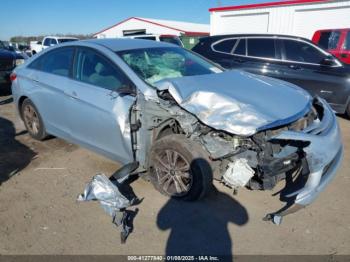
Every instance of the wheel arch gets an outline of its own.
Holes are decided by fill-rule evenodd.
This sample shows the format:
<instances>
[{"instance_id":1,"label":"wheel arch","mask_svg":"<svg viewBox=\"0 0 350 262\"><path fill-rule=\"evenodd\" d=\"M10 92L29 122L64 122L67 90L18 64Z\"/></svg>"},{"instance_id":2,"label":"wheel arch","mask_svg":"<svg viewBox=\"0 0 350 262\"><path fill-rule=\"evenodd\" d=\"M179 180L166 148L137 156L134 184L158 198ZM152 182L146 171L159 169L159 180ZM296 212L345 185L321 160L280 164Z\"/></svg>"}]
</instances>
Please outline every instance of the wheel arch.
<instances>
[{"instance_id":1,"label":"wheel arch","mask_svg":"<svg viewBox=\"0 0 350 262\"><path fill-rule=\"evenodd\" d=\"M175 134L183 134L184 132L180 125L176 119L168 119L155 129L154 139L153 140L155 141L160 139L168 135Z\"/></svg>"},{"instance_id":2,"label":"wheel arch","mask_svg":"<svg viewBox=\"0 0 350 262\"><path fill-rule=\"evenodd\" d=\"M29 99L28 98L27 96L21 96L18 100L17 107L19 114L22 120L23 120L22 110L21 110L23 103L25 99Z\"/></svg>"}]
</instances>

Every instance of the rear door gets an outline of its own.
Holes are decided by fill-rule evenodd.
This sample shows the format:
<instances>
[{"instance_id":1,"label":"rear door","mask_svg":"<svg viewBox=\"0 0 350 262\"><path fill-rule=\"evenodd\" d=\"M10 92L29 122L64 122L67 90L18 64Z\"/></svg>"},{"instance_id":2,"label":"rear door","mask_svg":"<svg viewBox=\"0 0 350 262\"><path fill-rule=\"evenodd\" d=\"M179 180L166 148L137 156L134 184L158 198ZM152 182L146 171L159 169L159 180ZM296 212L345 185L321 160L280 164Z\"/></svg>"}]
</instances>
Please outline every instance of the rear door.
<instances>
[{"instance_id":1,"label":"rear door","mask_svg":"<svg viewBox=\"0 0 350 262\"><path fill-rule=\"evenodd\" d=\"M271 77L277 78L281 78L282 73L281 69L283 68L280 64L281 55L277 46L277 42L276 42L275 38L247 38L247 57L248 61L245 63L245 67L247 67L247 71L257 74L265 75Z\"/></svg>"},{"instance_id":2,"label":"rear door","mask_svg":"<svg viewBox=\"0 0 350 262\"><path fill-rule=\"evenodd\" d=\"M67 92L69 98L67 118L69 118L71 134L73 140L82 145L104 155L109 158L124 163L132 161L133 157L131 146L129 114L130 116L130 109L136 98L130 95L120 95L117 89L129 87L131 91L135 92L133 84L119 68L114 63L101 53L91 48L78 48L75 56L73 74L73 79L69 85Z\"/></svg>"},{"instance_id":3,"label":"rear door","mask_svg":"<svg viewBox=\"0 0 350 262\"><path fill-rule=\"evenodd\" d=\"M28 67L29 71L27 75L29 77L24 81L30 81L29 85L32 86L31 91L31 98L38 109L44 121L45 126L48 132L63 138L69 137L69 128L67 118L66 106L67 98L65 94L67 88L69 84L69 79L73 60L74 48L70 47L65 47L63 48L59 48L42 55L32 62Z\"/></svg>"}]
</instances>

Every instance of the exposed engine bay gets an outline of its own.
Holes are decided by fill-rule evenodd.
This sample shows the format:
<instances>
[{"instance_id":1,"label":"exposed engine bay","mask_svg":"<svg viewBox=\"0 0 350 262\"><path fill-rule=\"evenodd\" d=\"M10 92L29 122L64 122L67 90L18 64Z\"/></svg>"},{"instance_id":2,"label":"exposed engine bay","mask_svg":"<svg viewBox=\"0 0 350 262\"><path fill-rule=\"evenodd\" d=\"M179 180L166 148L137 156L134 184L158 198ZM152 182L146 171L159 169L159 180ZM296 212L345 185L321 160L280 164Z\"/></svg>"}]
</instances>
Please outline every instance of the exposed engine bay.
<instances>
[{"instance_id":1,"label":"exposed engine bay","mask_svg":"<svg viewBox=\"0 0 350 262\"><path fill-rule=\"evenodd\" d=\"M246 137L215 130L202 123L194 116L179 107L166 90L159 94L161 98L160 103L152 103L148 102L143 104L144 109L139 111L135 105L133 112L139 112L139 116L135 116L133 126L140 126L141 132L149 132L148 136L154 140L165 134L176 134L180 133L185 134L188 138L197 142L208 152L209 157L212 161L213 170L215 179L219 180L232 187L238 187L247 186L252 189L258 189L260 190L271 189L281 180L285 178L285 173L305 165L303 147L307 146L308 142L302 142L270 141L273 136L284 130L291 130L300 131L316 120L317 116L315 107L303 118L286 126L259 132L251 136ZM245 174L249 179L245 179L246 183L239 181ZM138 155L139 160L146 159L140 152ZM143 127L143 123L147 123L147 126ZM139 137L138 141L142 141Z\"/></svg>"}]
</instances>

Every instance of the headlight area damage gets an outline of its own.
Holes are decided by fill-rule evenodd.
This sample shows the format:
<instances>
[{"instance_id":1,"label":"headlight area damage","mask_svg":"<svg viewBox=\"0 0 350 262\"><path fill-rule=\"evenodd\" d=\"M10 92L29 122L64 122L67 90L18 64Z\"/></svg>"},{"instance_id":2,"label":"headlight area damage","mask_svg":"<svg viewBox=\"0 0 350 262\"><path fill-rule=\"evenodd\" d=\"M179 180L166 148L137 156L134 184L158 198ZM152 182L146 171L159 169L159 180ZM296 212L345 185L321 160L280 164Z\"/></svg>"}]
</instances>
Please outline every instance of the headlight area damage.
<instances>
[{"instance_id":1,"label":"headlight area damage","mask_svg":"<svg viewBox=\"0 0 350 262\"><path fill-rule=\"evenodd\" d=\"M149 148L153 141L164 134L175 133L185 134L187 138L201 145L208 154L214 174L214 178L235 189L239 187L247 187L254 190L271 190L280 180L286 180L286 185L284 197L287 203L285 207L276 212L267 215L265 219L270 220L277 224L281 223L282 217L312 203L334 176L342 158L342 145L339 128L334 114L326 102L318 97L312 101L307 94L300 90L302 99L296 99L291 103L287 101L275 101L277 108L271 106L264 110L255 105L239 102L230 96L221 94L208 89L204 91L194 91L187 87L187 96L177 81L169 80L158 84L158 101L147 100L140 96L132 114L133 126L139 126L138 132L134 132L134 141L140 141L135 146L136 158L146 170L148 151L141 148ZM265 100L259 103L271 103L263 97L263 91L256 89L254 94ZM268 85L274 80L262 78L263 83ZM287 91L297 87L288 86ZM235 92L243 91L236 88ZM302 108L297 110L292 106ZM196 79L196 83L201 82ZM241 96L241 101L245 99ZM294 110L294 114L289 113Z\"/></svg>"}]
</instances>

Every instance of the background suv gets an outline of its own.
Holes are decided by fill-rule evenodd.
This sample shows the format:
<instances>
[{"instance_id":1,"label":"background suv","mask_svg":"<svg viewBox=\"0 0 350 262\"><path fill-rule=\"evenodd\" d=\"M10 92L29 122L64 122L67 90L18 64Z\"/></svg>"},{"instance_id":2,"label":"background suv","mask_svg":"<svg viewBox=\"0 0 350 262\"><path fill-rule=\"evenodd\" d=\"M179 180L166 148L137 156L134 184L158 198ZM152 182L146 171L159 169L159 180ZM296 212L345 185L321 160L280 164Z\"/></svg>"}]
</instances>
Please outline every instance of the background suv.
<instances>
[{"instance_id":1,"label":"background suv","mask_svg":"<svg viewBox=\"0 0 350 262\"><path fill-rule=\"evenodd\" d=\"M238 68L256 74L264 75L284 80L297 85L305 89L315 96L317 95L325 99L337 113L350 115L350 66L343 63L326 51L306 39L297 37L280 35L221 35L203 38L200 41L192 50L219 64L225 68L231 69Z\"/></svg>"}]
</instances>

